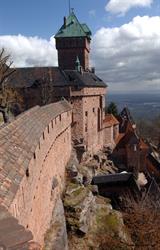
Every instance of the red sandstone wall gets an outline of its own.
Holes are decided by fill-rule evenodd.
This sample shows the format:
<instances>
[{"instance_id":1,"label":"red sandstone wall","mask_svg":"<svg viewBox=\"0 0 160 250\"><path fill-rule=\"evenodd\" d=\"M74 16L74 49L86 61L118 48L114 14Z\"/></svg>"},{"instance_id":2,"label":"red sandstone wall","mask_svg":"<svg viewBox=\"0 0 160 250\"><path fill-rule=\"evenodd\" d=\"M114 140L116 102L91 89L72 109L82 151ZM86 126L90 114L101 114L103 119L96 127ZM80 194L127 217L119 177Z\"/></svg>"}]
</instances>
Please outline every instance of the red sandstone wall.
<instances>
[{"instance_id":1,"label":"red sandstone wall","mask_svg":"<svg viewBox=\"0 0 160 250\"><path fill-rule=\"evenodd\" d=\"M98 109L100 109L100 97L98 96L86 96L88 97L83 97L83 118L84 122L83 127L84 139L89 151L97 151L102 146L102 142L100 136L100 131L98 127ZM101 123L101 121L102 117L100 116L99 118Z\"/></svg>"},{"instance_id":2,"label":"red sandstone wall","mask_svg":"<svg viewBox=\"0 0 160 250\"><path fill-rule=\"evenodd\" d=\"M40 139L36 149L35 153L29 165L29 177L24 176L20 184L19 189L9 209L14 216L19 219L19 223L20 223L32 231L34 237L34 241L41 243L43 243L43 237L45 233L49 226L53 209L55 205L57 197L62 193L65 182L65 167L70 157L71 151L71 132L70 128L71 120L71 113L72 112L68 111L56 117L49 125L45 130ZM58 182L58 186L56 188L52 189L53 178L57 178Z\"/></svg>"},{"instance_id":3,"label":"red sandstone wall","mask_svg":"<svg viewBox=\"0 0 160 250\"><path fill-rule=\"evenodd\" d=\"M113 138L113 126L105 128L104 129L104 145L109 146L114 143Z\"/></svg>"},{"instance_id":4,"label":"red sandstone wall","mask_svg":"<svg viewBox=\"0 0 160 250\"><path fill-rule=\"evenodd\" d=\"M80 63L83 68L85 70L89 68L89 57L90 45L90 41L86 38L76 38L71 37L73 38L57 38L56 41L56 47L58 51L58 64L60 68L65 69L75 69L75 64L77 56L79 57Z\"/></svg>"},{"instance_id":5,"label":"red sandstone wall","mask_svg":"<svg viewBox=\"0 0 160 250\"><path fill-rule=\"evenodd\" d=\"M88 51L84 48L74 48L70 49L62 49L58 51L58 64L61 69L70 69L74 70L75 68L77 55L79 57L80 63L84 70L88 69L89 67L89 58ZM67 59L69 58L70 60Z\"/></svg>"},{"instance_id":6,"label":"red sandstone wall","mask_svg":"<svg viewBox=\"0 0 160 250\"><path fill-rule=\"evenodd\" d=\"M78 140L78 141L83 138L83 104L82 97L78 97L74 99L73 98L72 105L72 109L73 107L72 114L72 139L73 141Z\"/></svg>"},{"instance_id":7,"label":"red sandstone wall","mask_svg":"<svg viewBox=\"0 0 160 250\"><path fill-rule=\"evenodd\" d=\"M119 134L119 125L112 125L114 126L105 127L103 131L104 145L113 147L114 149L115 145L115 141L117 138Z\"/></svg>"},{"instance_id":8,"label":"red sandstone wall","mask_svg":"<svg viewBox=\"0 0 160 250\"><path fill-rule=\"evenodd\" d=\"M105 97L106 89L102 88L84 88L78 91L72 91L71 95L72 97L73 119L72 134L73 140L80 140L82 137L86 146L87 144L87 150L91 152L91 153L95 153L96 152L103 147L104 143L103 134L103 126L104 112L105 100L104 102Z\"/></svg>"}]
</instances>

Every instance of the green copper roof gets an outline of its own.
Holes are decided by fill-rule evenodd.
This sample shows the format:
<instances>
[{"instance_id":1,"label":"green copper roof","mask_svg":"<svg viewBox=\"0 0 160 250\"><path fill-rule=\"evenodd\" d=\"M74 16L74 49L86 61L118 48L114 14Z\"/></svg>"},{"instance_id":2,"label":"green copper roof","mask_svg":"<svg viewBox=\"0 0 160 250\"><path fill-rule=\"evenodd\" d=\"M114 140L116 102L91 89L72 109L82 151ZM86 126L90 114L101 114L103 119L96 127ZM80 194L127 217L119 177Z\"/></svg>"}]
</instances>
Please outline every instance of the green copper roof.
<instances>
[{"instance_id":1,"label":"green copper roof","mask_svg":"<svg viewBox=\"0 0 160 250\"><path fill-rule=\"evenodd\" d=\"M73 12L67 17L66 22L67 23L62 25L62 26L55 36L55 38L62 37L89 37L90 39L91 33L91 32L87 25L85 24L80 24L77 18Z\"/></svg>"},{"instance_id":2,"label":"green copper roof","mask_svg":"<svg viewBox=\"0 0 160 250\"><path fill-rule=\"evenodd\" d=\"M85 23L80 25L84 28L83 29L87 35L88 34L90 37L92 34L88 26L87 27L87 23L86 25Z\"/></svg>"}]
</instances>

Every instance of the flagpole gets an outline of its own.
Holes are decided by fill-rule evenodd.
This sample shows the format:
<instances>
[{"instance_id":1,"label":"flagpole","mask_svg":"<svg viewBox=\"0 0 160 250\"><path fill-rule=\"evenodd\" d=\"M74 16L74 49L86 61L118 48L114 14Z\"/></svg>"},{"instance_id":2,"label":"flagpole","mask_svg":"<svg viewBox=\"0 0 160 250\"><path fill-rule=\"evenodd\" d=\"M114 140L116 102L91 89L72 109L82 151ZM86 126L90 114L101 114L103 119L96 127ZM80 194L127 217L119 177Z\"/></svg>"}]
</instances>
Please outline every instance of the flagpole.
<instances>
[{"instance_id":1,"label":"flagpole","mask_svg":"<svg viewBox=\"0 0 160 250\"><path fill-rule=\"evenodd\" d=\"M69 2L69 16L71 12L71 7L70 0L68 0Z\"/></svg>"}]
</instances>

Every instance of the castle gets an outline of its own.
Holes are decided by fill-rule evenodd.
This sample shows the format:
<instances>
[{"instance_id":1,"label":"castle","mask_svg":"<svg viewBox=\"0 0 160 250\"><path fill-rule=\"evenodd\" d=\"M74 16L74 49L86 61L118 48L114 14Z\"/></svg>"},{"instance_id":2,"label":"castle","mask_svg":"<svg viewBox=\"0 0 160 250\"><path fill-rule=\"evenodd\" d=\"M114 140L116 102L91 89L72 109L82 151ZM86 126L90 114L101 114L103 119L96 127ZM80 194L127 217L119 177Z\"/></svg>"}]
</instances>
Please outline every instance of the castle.
<instances>
[{"instance_id":1,"label":"castle","mask_svg":"<svg viewBox=\"0 0 160 250\"><path fill-rule=\"evenodd\" d=\"M10 85L16 92L16 97L12 104L14 110L15 105L15 112L21 112L37 105L42 105L55 102L65 98L72 106L72 139L78 146L78 144L86 150L92 152L92 153L103 147L106 136L108 144L114 142L113 136L109 135L111 132L105 124L105 97L107 90L107 86L100 78L96 76L94 68L90 68L89 61L90 46L91 36L91 32L86 24L81 24L73 12L71 12L68 18L64 18L64 22L62 26L55 36L56 42L56 47L58 51L58 61L59 67L17 68L15 73L10 78Z\"/></svg>"},{"instance_id":2,"label":"castle","mask_svg":"<svg viewBox=\"0 0 160 250\"><path fill-rule=\"evenodd\" d=\"M8 86L12 91L11 108L12 112L16 117L13 121L7 124L0 129L0 248L2 247L13 250L32 249L38 249L39 244L43 246L45 234L50 225L53 211L57 208L59 200L64 190L66 178L65 174L67 164L71 158L73 146L80 161L88 154L90 157L105 147L109 147L114 149L113 154L117 161L119 167L125 170L136 172L135 175L140 171L152 173L159 178L160 174L159 170L160 162L153 153L150 154L149 147L137 134L135 124L127 108L124 109L117 120L112 114L105 114L105 96L107 92L107 86L95 73L95 68L90 68L89 59L91 36L91 32L87 25L79 22L73 11L72 11L69 16L64 18L62 26L55 36L58 55L58 67L49 67L17 68L14 74L10 76Z\"/></svg>"},{"instance_id":3,"label":"castle","mask_svg":"<svg viewBox=\"0 0 160 250\"><path fill-rule=\"evenodd\" d=\"M53 210L56 206L57 202L63 191L65 186L65 169L71 155L72 149L72 142L81 160L85 152L92 155L107 145L113 146L119 134L119 123L116 118L111 115L105 116L105 98L107 86L95 73L94 68L90 69L89 60L91 32L86 24L81 24L78 20L73 11L65 18L62 26L55 36L58 53L58 61L59 67L17 68L15 73L10 76L9 83L9 87L13 90L14 96L12 100L12 110L16 115L20 113L14 121L3 127L0 132L0 229L0 244L12 249L28 249L32 239L36 242L43 245L44 237L46 231L49 227Z\"/></svg>"}]
</instances>

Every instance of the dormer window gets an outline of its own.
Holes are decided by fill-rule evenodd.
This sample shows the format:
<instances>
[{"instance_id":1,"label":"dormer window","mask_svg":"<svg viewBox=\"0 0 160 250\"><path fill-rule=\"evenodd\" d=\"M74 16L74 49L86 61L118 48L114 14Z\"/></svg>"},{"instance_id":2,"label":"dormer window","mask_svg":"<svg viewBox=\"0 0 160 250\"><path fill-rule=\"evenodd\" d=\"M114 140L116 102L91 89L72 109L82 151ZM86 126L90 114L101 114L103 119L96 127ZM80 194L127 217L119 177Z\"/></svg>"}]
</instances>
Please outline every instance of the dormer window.
<instances>
[{"instance_id":1,"label":"dormer window","mask_svg":"<svg viewBox=\"0 0 160 250\"><path fill-rule=\"evenodd\" d=\"M136 144L132 145L134 146L134 152L138 151L137 150L137 145Z\"/></svg>"}]
</instances>

